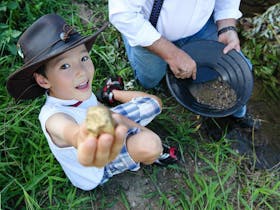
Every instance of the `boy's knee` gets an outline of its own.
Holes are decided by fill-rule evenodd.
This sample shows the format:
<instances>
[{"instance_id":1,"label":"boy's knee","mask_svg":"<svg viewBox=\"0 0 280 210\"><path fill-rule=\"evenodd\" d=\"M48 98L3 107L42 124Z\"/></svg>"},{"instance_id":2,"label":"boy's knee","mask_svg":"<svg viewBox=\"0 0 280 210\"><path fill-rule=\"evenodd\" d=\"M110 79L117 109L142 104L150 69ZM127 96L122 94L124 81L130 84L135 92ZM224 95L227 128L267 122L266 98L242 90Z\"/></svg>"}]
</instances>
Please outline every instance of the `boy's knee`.
<instances>
[{"instance_id":1,"label":"boy's knee","mask_svg":"<svg viewBox=\"0 0 280 210\"><path fill-rule=\"evenodd\" d=\"M161 140L159 136L157 134L153 133L147 141L143 141L143 143L139 149L139 153L143 156L143 162L151 160L153 160L157 159L160 154L161 154L163 149L162 146Z\"/></svg>"},{"instance_id":2,"label":"boy's knee","mask_svg":"<svg viewBox=\"0 0 280 210\"><path fill-rule=\"evenodd\" d=\"M144 164L151 164L159 157L163 150L161 140L159 136L153 132L149 131L143 131L135 135L130 137L127 142L127 148L130 155L132 159L136 162L140 162Z\"/></svg>"}]
</instances>

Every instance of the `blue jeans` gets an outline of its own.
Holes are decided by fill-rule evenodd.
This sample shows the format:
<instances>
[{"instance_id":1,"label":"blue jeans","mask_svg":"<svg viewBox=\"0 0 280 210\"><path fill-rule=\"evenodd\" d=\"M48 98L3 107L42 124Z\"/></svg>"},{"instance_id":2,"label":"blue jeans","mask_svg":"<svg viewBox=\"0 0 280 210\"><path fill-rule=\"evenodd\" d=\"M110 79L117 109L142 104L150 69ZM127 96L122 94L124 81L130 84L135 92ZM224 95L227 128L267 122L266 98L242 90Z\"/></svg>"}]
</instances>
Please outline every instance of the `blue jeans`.
<instances>
[{"instance_id":1,"label":"blue jeans","mask_svg":"<svg viewBox=\"0 0 280 210\"><path fill-rule=\"evenodd\" d=\"M163 59L146 49L140 46L131 47L128 42L125 36L122 36L127 54L130 63L134 72L135 77L143 87L148 89L157 86L166 74L167 64ZM190 41L205 39L203 40L218 40L217 33L217 27L212 17L211 17L201 30L195 34L191 36L180 39L173 42L176 46L180 47L187 43ZM246 104L242 108L233 114L234 117L243 117L246 112ZM252 65L250 61L246 59L249 65L252 71ZM241 53L244 57L246 56Z\"/></svg>"}]
</instances>

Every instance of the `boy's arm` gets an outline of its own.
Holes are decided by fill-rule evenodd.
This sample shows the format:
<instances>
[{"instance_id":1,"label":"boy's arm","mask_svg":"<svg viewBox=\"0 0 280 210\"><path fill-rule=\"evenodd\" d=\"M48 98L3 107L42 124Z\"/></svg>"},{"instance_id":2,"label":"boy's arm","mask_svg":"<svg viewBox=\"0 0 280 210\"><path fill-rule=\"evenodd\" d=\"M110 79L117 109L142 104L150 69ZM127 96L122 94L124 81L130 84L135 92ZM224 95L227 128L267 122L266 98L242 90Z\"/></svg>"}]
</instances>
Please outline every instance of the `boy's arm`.
<instances>
[{"instance_id":1,"label":"boy's arm","mask_svg":"<svg viewBox=\"0 0 280 210\"><path fill-rule=\"evenodd\" d=\"M162 107L162 102L160 98L154 95L139 91L127 91L114 89L112 92L113 92L114 98L117 102L118 101L122 103L125 103L130 101L134 98L139 97L149 97L155 99L159 104L161 109Z\"/></svg>"},{"instance_id":2,"label":"boy's arm","mask_svg":"<svg viewBox=\"0 0 280 210\"><path fill-rule=\"evenodd\" d=\"M117 124L121 124L128 128L128 129L131 128L139 128L143 131L145 130L149 130L149 129L143 126L142 126L139 124L120 114L112 112L112 116L114 120Z\"/></svg>"},{"instance_id":3,"label":"boy's arm","mask_svg":"<svg viewBox=\"0 0 280 210\"><path fill-rule=\"evenodd\" d=\"M57 146L62 147L74 146L78 151L78 158L81 164L88 166L92 166L101 167L103 166L115 158L119 153L123 145L123 141L126 135L127 131L127 127L123 125L117 125L115 129L115 135L113 136L105 133L101 135L97 138L89 134L84 123L80 125L77 124L73 118L63 113L59 113L52 116L47 120L46 124L46 128L53 141Z\"/></svg>"}]
</instances>

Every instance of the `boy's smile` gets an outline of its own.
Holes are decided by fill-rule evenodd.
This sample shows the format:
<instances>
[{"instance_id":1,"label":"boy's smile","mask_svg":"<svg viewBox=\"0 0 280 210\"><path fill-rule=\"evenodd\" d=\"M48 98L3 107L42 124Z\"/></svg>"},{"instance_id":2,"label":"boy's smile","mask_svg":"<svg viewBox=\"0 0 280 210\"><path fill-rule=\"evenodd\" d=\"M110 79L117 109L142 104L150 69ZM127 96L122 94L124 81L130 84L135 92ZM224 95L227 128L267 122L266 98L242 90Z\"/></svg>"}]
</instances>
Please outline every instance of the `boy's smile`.
<instances>
[{"instance_id":1,"label":"boy's smile","mask_svg":"<svg viewBox=\"0 0 280 210\"><path fill-rule=\"evenodd\" d=\"M85 45L80 45L52 59L46 63L45 68L46 77L44 80L44 85L40 84L40 80L36 79L39 84L40 85L49 90L49 95L58 98L68 100L75 99L81 101L88 99L91 95L92 91L92 81L94 74L94 66Z\"/></svg>"}]
</instances>

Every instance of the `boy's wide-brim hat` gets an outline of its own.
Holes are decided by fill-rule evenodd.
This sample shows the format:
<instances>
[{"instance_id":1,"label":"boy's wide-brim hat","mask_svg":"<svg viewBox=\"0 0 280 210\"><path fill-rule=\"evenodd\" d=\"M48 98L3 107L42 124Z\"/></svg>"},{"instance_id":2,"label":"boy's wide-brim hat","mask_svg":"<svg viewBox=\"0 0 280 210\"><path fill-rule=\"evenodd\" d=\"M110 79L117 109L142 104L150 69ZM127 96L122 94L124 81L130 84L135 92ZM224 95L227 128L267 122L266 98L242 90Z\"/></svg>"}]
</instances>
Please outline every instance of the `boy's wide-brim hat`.
<instances>
[{"instance_id":1,"label":"boy's wide-brim hat","mask_svg":"<svg viewBox=\"0 0 280 210\"><path fill-rule=\"evenodd\" d=\"M98 34L106 28L108 24L106 22L95 34L87 36L82 36L70 26L65 21L61 16L54 14L48 14L43 16L33 23L22 35L19 40L17 46L19 55L24 59L24 65L19 69L9 76L7 83L7 89L11 96L15 98L17 101L23 99L33 99L45 93L45 90L37 84L33 76L34 72L50 59L84 43L88 51L90 50Z\"/></svg>"},{"instance_id":2,"label":"boy's wide-brim hat","mask_svg":"<svg viewBox=\"0 0 280 210\"><path fill-rule=\"evenodd\" d=\"M166 76L166 80L170 91L177 101L183 106L189 110L197 114L208 117L223 117L231 115L241 109L248 101L252 93L253 87L253 74L244 56L235 50L231 50L226 54L222 53L225 45L218 41L206 40L200 40L196 41L190 42L181 47L186 52L196 61L197 67L197 76L196 80L191 79L177 79L172 72L168 68ZM219 79L229 84L231 88L235 91L237 97L234 106L223 109L217 109L205 104L199 103L192 94L191 89L200 84L216 80Z\"/></svg>"}]
</instances>

